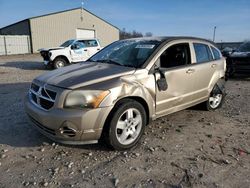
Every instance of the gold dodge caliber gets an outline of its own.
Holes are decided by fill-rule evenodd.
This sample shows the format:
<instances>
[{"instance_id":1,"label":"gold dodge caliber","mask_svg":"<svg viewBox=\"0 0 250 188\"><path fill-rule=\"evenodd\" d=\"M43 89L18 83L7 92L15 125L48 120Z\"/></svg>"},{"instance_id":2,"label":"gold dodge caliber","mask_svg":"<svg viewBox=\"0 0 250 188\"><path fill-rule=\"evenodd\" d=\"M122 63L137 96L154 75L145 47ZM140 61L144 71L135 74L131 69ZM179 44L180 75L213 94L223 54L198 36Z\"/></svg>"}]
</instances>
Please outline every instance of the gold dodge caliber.
<instances>
[{"instance_id":1,"label":"gold dodge caliber","mask_svg":"<svg viewBox=\"0 0 250 188\"><path fill-rule=\"evenodd\" d=\"M212 42L202 39L187 37L156 37L152 38L141 38L117 41L108 46L93 56L86 62L80 63L44 74L33 80L25 102L26 111L32 122L43 134L56 141L66 144L84 144L95 143L103 139L113 148L119 150L129 149L137 144L141 137L145 127L150 121L174 112L179 111L198 104L203 103L207 110L215 110L221 106L225 94L224 90L226 63L220 52Z\"/></svg>"}]
</instances>

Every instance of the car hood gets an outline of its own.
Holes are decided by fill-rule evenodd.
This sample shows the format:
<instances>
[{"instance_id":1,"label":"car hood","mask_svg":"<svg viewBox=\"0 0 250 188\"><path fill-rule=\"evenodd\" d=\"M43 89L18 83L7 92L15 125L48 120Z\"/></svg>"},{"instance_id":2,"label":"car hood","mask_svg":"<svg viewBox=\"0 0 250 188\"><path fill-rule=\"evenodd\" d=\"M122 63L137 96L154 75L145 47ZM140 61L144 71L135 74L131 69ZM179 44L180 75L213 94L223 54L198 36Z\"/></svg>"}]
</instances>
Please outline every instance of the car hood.
<instances>
[{"instance_id":1,"label":"car hood","mask_svg":"<svg viewBox=\"0 0 250 188\"><path fill-rule=\"evenodd\" d=\"M56 50L64 49L66 47L53 47L51 48L43 48L38 50L39 52L43 51L47 51Z\"/></svg>"},{"instance_id":2,"label":"car hood","mask_svg":"<svg viewBox=\"0 0 250 188\"><path fill-rule=\"evenodd\" d=\"M230 57L235 58L233 57L238 57L236 58L241 57L250 57L250 52L232 52L234 53L230 54Z\"/></svg>"},{"instance_id":3,"label":"car hood","mask_svg":"<svg viewBox=\"0 0 250 188\"><path fill-rule=\"evenodd\" d=\"M77 64L62 68L43 74L36 78L37 81L55 86L70 89L75 89L93 84L103 81L109 80L118 77L116 78L126 75L132 74L135 72L135 68L121 66L117 65L101 63L89 62L83 62Z\"/></svg>"}]
</instances>

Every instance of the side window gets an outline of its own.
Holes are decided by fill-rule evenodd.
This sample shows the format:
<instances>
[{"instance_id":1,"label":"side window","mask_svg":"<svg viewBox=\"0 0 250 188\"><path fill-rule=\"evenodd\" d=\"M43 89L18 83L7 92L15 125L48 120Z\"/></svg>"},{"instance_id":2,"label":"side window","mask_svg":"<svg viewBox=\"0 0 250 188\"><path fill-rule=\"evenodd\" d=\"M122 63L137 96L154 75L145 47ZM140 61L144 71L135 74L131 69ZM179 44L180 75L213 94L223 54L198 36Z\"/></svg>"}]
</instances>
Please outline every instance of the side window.
<instances>
[{"instance_id":1,"label":"side window","mask_svg":"<svg viewBox=\"0 0 250 188\"><path fill-rule=\"evenodd\" d=\"M96 40L86 40L84 41L87 48L88 47L94 47L98 46L98 44Z\"/></svg>"},{"instance_id":2,"label":"side window","mask_svg":"<svg viewBox=\"0 0 250 188\"><path fill-rule=\"evenodd\" d=\"M198 43L194 43L194 48L196 56L196 59L197 63L207 62L212 60L213 59L212 54L209 47L208 46L208 45Z\"/></svg>"},{"instance_id":3,"label":"side window","mask_svg":"<svg viewBox=\"0 0 250 188\"><path fill-rule=\"evenodd\" d=\"M76 41L73 45L74 45L74 49L80 49L86 47L83 45L85 44L80 41Z\"/></svg>"},{"instance_id":4,"label":"side window","mask_svg":"<svg viewBox=\"0 0 250 188\"><path fill-rule=\"evenodd\" d=\"M212 51L214 56L214 59L217 60L221 58L221 55L219 51L215 48L211 46Z\"/></svg>"},{"instance_id":5,"label":"side window","mask_svg":"<svg viewBox=\"0 0 250 188\"><path fill-rule=\"evenodd\" d=\"M180 43L182 44L177 44L170 47L164 51L160 57L160 67L165 68L169 68L181 66L189 64L191 64L191 60L189 44L187 43Z\"/></svg>"}]
</instances>

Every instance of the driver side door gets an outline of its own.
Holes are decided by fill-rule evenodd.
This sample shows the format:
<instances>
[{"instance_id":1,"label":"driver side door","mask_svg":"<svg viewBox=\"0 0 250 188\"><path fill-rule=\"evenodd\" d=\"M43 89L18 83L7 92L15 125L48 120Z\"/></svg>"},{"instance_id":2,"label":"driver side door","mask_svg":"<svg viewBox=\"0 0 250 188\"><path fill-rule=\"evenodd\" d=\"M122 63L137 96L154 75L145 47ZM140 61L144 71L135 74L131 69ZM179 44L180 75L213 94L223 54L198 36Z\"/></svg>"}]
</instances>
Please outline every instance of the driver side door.
<instances>
[{"instance_id":1,"label":"driver side door","mask_svg":"<svg viewBox=\"0 0 250 188\"><path fill-rule=\"evenodd\" d=\"M70 52L72 61L74 62L78 62L82 60L82 56L84 55L84 47L85 47L83 43L78 41L77 41L73 44L72 44Z\"/></svg>"},{"instance_id":2,"label":"driver side door","mask_svg":"<svg viewBox=\"0 0 250 188\"><path fill-rule=\"evenodd\" d=\"M195 78L194 74L195 68L192 64L191 58L190 47L190 43L177 43L167 48L160 56L157 61L156 66L160 68L160 73L155 73L156 83L158 79L164 76L166 80L167 84L167 89L163 92L156 84L156 116L161 116L178 111L184 109L190 105L193 100L193 95L192 97L194 86Z\"/></svg>"}]
</instances>

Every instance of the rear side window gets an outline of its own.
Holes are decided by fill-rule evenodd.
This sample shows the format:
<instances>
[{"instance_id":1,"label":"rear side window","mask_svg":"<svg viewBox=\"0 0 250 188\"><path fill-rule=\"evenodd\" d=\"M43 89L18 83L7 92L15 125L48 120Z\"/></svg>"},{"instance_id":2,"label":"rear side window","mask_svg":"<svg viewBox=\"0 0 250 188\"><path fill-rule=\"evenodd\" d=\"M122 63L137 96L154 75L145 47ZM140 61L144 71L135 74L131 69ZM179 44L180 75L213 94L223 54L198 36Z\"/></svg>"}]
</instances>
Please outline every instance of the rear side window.
<instances>
[{"instance_id":1,"label":"rear side window","mask_svg":"<svg viewBox=\"0 0 250 188\"><path fill-rule=\"evenodd\" d=\"M208 46L208 45L198 43L194 43L194 48L196 55L196 59L197 63L201 63L211 61L213 59L212 54L209 47Z\"/></svg>"},{"instance_id":2,"label":"rear side window","mask_svg":"<svg viewBox=\"0 0 250 188\"><path fill-rule=\"evenodd\" d=\"M96 40L86 40L85 43L86 46L89 47L94 47L98 46L98 44Z\"/></svg>"},{"instance_id":3,"label":"rear side window","mask_svg":"<svg viewBox=\"0 0 250 188\"><path fill-rule=\"evenodd\" d=\"M215 60L217 60L221 58L220 52L215 48L213 47L211 47L214 57Z\"/></svg>"}]
</instances>

